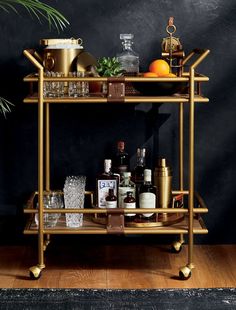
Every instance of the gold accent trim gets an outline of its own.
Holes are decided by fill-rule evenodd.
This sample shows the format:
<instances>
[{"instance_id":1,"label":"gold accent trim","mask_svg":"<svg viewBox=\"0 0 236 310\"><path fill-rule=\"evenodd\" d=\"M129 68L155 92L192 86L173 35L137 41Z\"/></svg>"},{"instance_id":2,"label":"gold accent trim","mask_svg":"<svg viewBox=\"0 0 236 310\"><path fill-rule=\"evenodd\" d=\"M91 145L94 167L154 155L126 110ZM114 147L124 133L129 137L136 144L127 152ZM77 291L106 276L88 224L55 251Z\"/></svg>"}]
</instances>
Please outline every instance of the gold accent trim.
<instances>
[{"instance_id":1,"label":"gold accent trim","mask_svg":"<svg viewBox=\"0 0 236 310\"><path fill-rule=\"evenodd\" d=\"M135 96L126 96L124 99L124 103L136 103L140 101L143 103L189 103L189 96L187 95L177 95L175 96L154 96L156 97L150 96L146 97L146 96L139 97ZM61 97L56 99L54 98L46 98L47 103L61 104L62 103L102 103L113 104L117 104L116 102L114 103L110 102L108 103L107 98L103 97L98 97L91 96L87 97L73 98L65 97ZM23 101L25 103L38 103L38 99L35 94L34 96L30 96L26 97ZM208 103L209 99L205 97L197 95L196 94L194 98L195 102L204 103Z\"/></svg>"},{"instance_id":2,"label":"gold accent trim","mask_svg":"<svg viewBox=\"0 0 236 310\"><path fill-rule=\"evenodd\" d=\"M153 222L145 222L141 223L137 222L129 222L125 223L125 226L130 227L138 227L142 228L147 227L160 227L172 225L180 222L183 221L184 217L185 216L177 213L176 214L172 214L166 217L166 220Z\"/></svg>"}]
</instances>

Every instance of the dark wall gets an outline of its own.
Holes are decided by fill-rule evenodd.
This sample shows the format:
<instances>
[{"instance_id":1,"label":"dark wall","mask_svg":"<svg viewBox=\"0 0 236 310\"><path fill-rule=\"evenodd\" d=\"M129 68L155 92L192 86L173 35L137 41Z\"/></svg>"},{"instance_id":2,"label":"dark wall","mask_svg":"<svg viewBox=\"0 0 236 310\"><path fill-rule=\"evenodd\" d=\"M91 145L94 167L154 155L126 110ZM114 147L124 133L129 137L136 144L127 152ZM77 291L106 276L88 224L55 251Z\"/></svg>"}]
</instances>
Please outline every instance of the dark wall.
<instances>
[{"instance_id":1,"label":"dark wall","mask_svg":"<svg viewBox=\"0 0 236 310\"><path fill-rule=\"evenodd\" d=\"M24 75L33 71L33 67L22 54L23 49L30 47L38 48L40 38L65 37L81 37L84 41L84 47L96 57L115 55L120 50L119 33L129 32L135 34L135 49L140 54L141 70L147 70L148 63L155 58L160 58L160 45L162 38L166 36L165 29L169 16L174 16L177 32L187 53L195 47L211 49L211 54L200 67L200 71L209 76L211 81L204 87L205 94L210 98L210 103L196 105L196 173L195 177L196 189L204 196L210 212L204 217L210 233L202 239L203 242L222 243L232 243L236 241L235 226L235 189L236 169L235 152L236 120L235 61L236 40L235 27L236 4L234 0L223 1L217 0L161 0L157 1L131 0L102 1L96 0L79 0L61 1L46 1L59 9L70 20L70 25L64 32L58 35L56 31L49 31L46 23L40 25L35 19L31 19L23 10L19 17L14 13L7 14L1 10L0 27L1 47L0 51L1 95L15 102L15 107L7 119L0 117L1 144L0 151L0 215L14 215L22 213L22 204L29 193L37 188L37 113L36 106L26 106L21 102L28 90L22 81ZM137 105L105 107L89 105L63 105L52 109L52 184L54 188L62 188L66 176L70 174L86 174L88 178L88 189L95 187L95 175L102 170L102 160L114 151L116 141L121 138L125 140L134 166L136 146L146 146L149 150L148 165L152 166L156 157L162 155L168 158L174 170L174 183L177 184L178 165L177 132L177 107L169 104L159 106L145 105Z\"/></svg>"}]
</instances>

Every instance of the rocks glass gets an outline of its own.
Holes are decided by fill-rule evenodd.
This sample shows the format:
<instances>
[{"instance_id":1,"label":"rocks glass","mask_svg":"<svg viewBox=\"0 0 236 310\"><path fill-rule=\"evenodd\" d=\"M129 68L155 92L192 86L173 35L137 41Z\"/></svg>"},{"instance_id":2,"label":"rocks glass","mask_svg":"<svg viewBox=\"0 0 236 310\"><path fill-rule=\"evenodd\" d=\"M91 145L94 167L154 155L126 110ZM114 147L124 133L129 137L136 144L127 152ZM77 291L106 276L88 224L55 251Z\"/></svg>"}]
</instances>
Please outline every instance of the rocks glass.
<instances>
[{"instance_id":1,"label":"rocks glass","mask_svg":"<svg viewBox=\"0 0 236 310\"><path fill-rule=\"evenodd\" d=\"M52 98L57 97L63 97L64 95L64 82L62 81L45 81L44 84L43 89L44 97L48 97ZM44 77L54 77L58 78L60 77L64 77L64 75L62 72L58 72L46 71L44 75L46 76Z\"/></svg>"},{"instance_id":2,"label":"rocks glass","mask_svg":"<svg viewBox=\"0 0 236 310\"><path fill-rule=\"evenodd\" d=\"M65 208L74 209L79 209L84 208L85 185L86 181L86 177L84 176L68 176L65 181L64 190L64 194ZM66 213L66 226L75 228L76 227L81 227L83 224L83 214L79 213Z\"/></svg>"},{"instance_id":3,"label":"rocks glass","mask_svg":"<svg viewBox=\"0 0 236 310\"><path fill-rule=\"evenodd\" d=\"M85 97L89 95L89 83L84 81L70 81L68 84L68 93L69 97ZM79 72L69 72L69 77L77 77L81 78L86 77L86 73L81 71L82 72L77 71Z\"/></svg>"},{"instance_id":4,"label":"rocks glass","mask_svg":"<svg viewBox=\"0 0 236 310\"><path fill-rule=\"evenodd\" d=\"M62 196L56 192L52 192L43 196L43 204L45 209L59 209L64 207ZM47 228L52 228L56 226L57 222L61 215L60 213L44 213L43 215L44 227ZM38 227L39 224L39 216L37 212L35 215L35 222ZM38 202L37 204L37 209L38 207Z\"/></svg>"}]
</instances>

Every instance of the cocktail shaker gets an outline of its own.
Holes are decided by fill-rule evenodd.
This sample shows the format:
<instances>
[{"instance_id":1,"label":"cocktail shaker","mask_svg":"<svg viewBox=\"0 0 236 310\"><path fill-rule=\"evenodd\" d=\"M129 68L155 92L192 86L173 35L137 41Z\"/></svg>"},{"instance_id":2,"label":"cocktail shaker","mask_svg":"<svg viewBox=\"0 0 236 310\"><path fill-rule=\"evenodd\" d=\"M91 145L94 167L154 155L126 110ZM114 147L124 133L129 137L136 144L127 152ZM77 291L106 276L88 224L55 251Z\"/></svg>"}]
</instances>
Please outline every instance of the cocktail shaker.
<instances>
[{"instance_id":1,"label":"cocktail shaker","mask_svg":"<svg viewBox=\"0 0 236 310\"><path fill-rule=\"evenodd\" d=\"M158 160L158 166L155 168L154 173L154 184L157 188L157 207L160 208L168 208L172 206L172 172L171 167L167 166L166 159L162 158ZM163 213L163 217L167 215L166 213Z\"/></svg>"}]
</instances>

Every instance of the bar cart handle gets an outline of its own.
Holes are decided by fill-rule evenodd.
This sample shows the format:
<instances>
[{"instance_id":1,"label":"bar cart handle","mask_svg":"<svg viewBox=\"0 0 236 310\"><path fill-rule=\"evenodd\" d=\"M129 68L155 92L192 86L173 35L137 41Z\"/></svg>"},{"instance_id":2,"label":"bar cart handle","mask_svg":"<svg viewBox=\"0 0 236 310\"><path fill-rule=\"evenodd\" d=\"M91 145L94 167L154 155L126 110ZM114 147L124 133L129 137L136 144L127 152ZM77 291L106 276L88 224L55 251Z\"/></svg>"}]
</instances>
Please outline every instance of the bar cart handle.
<instances>
[{"instance_id":1,"label":"bar cart handle","mask_svg":"<svg viewBox=\"0 0 236 310\"><path fill-rule=\"evenodd\" d=\"M190 67L191 69L195 69L207 56L210 52L210 50L208 49L194 49L192 52L183 59L183 65L186 65L189 61L194 55L198 55L197 56L196 60L192 63Z\"/></svg>"},{"instance_id":2,"label":"bar cart handle","mask_svg":"<svg viewBox=\"0 0 236 310\"><path fill-rule=\"evenodd\" d=\"M29 59L32 64L36 66L39 70L43 70L44 69L43 65L39 62L40 56L34 49L27 49L23 51L23 54Z\"/></svg>"}]
</instances>

